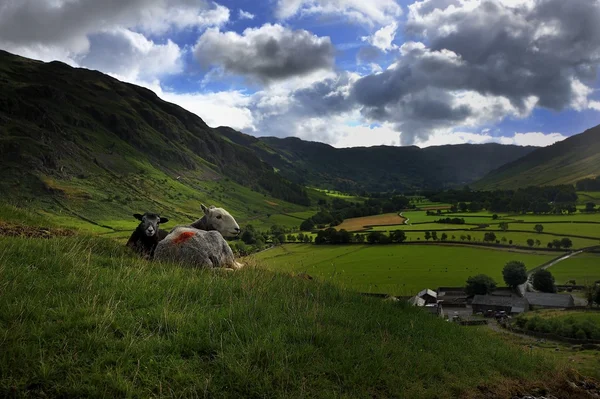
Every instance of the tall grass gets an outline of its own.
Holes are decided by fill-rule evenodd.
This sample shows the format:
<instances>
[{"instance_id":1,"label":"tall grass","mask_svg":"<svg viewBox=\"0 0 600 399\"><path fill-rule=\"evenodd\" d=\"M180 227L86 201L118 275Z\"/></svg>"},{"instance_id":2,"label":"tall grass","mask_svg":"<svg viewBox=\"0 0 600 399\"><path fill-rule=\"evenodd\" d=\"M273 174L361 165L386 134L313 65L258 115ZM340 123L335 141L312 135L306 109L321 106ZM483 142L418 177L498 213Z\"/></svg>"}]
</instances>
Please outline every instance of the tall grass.
<instances>
[{"instance_id":1,"label":"tall grass","mask_svg":"<svg viewBox=\"0 0 600 399\"><path fill-rule=\"evenodd\" d=\"M0 397L12 396L89 397L141 397L158 396L191 397L371 397L444 398L467 394L478 386L500 384L507 381L544 379L555 369L542 358L525 353L479 331L461 328L404 305L368 298L325 284L253 268L234 272L198 270L165 263L152 263L136 258L109 239L74 237L51 239L0 239Z\"/></svg>"}]
</instances>

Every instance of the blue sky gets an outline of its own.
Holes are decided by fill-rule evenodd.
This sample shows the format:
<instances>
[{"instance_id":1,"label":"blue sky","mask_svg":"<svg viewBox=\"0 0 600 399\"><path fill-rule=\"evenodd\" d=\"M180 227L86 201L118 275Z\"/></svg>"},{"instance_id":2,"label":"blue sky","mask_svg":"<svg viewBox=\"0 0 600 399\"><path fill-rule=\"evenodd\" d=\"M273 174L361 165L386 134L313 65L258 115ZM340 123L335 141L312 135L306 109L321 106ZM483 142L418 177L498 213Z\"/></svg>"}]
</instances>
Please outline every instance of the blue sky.
<instances>
[{"instance_id":1,"label":"blue sky","mask_svg":"<svg viewBox=\"0 0 600 399\"><path fill-rule=\"evenodd\" d=\"M549 145L600 123L600 82L596 73L600 59L600 0L435 0L409 1L381 0L272 0L268 1L226 0L215 2L199 0L0 0L0 48L43 61L60 60L75 66L97 69L117 78L153 89L158 95L199 115L211 126L227 125L256 136L295 136L340 147L380 145L430 145L491 142L524 145Z\"/></svg>"}]
</instances>

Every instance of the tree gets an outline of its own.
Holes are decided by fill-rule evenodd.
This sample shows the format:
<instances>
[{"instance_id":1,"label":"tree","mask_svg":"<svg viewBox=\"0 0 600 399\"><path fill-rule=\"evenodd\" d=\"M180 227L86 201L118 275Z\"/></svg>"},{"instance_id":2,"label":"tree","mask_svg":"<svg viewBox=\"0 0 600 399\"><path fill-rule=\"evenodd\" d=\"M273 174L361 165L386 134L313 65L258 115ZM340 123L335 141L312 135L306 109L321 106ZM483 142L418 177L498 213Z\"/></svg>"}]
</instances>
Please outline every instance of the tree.
<instances>
[{"instance_id":1,"label":"tree","mask_svg":"<svg viewBox=\"0 0 600 399\"><path fill-rule=\"evenodd\" d=\"M573 245L572 240L568 238L563 238L560 240L562 248L568 249L572 247Z\"/></svg>"},{"instance_id":2,"label":"tree","mask_svg":"<svg viewBox=\"0 0 600 399\"><path fill-rule=\"evenodd\" d=\"M504 266L503 271L503 277L506 284L510 287L514 288L526 282L527 280L527 273L526 268L524 263L519 261L510 261Z\"/></svg>"},{"instance_id":3,"label":"tree","mask_svg":"<svg viewBox=\"0 0 600 399\"><path fill-rule=\"evenodd\" d=\"M509 227L508 223L506 222L503 222L499 223L499 228L503 231L507 231Z\"/></svg>"},{"instance_id":4,"label":"tree","mask_svg":"<svg viewBox=\"0 0 600 399\"><path fill-rule=\"evenodd\" d=\"M562 241L558 239L554 239L552 242L554 248L559 249L562 247Z\"/></svg>"},{"instance_id":5,"label":"tree","mask_svg":"<svg viewBox=\"0 0 600 399\"><path fill-rule=\"evenodd\" d=\"M534 273L533 278L533 286L536 290L547 293L552 293L556 292L555 280L551 273L547 270L540 269Z\"/></svg>"},{"instance_id":6,"label":"tree","mask_svg":"<svg viewBox=\"0 0 600 399\"><path fill-rule=\"evenodd\" d=\"M313 220L311 219L313 218L310 218L303 221L300 226L300 230L303 231L310 231L314 229L315 225Z\"/></svg>"},{"instance_id":7,"label":"tree","mask_svg":"<svg viewBox=\"0 0 600 399\"><path fill-rule=\"evenodd\" d=\"M466 235L462 234L460 237L461 241L465 241L466 239Z\"/></svg>"},{"instance_id":8,"label":"tree","mask_svg":"<svg viewBox=\"0 0 600 399\"><path fill-rule=\"evenodd\" d=\"M251 245L255 244L257 239L256 234L256 232L253 225L247 225L240 237L241 240L246 244Z\"/></svg>"},{"instance_id":9,"label":"tree","mask_svg":"<svg viewBox=\"0 0 600 399\"><path fill-rule=\"evenodd\" d=\"M527 243L529 247L533 247L535 243L535 241L534 240L530 238L531 239L527 239Z\"/></svg>"},{"instance_id":10,"label":"tree","mask_svg":"<svg viewBox=\"0 0 600 399\"><path fill-rule=\"evenodd\" d=\"M595 207L597 206L593 203L591 202L587 202L589 203L586 203L585 212L595 212Z\"/></svg>"},{"instance_id":11,"label":"tree","mask_svg":"<svg viewBox=\"0 0 600 399\"><path fill-rule=\"evenodd\" d=\"M432 231L431 236L433 240L437 241L438 239L437 233L436 231Z\"/></svg>"},{"instance_id":12,"label":"tree","mask_svg":"<svg viewBox=\"0 0 600 399\"><path fill-rule=\"evenodd\" d=\"M390 233L390 239L392 242L396 242L401 243L405 241L407 237L405 232L401 230L395 230Z\"/></svg>"},{"instance_id":13,"label":"tree","mask_svg":"<svg viewBox=\"0 0 600 399\"><path fill-rule=\"evenodd\" d=\"M365 235L361 234L356 234L355 237L356 242L360 243L364 243L365 239Z\"/></svg>"},{"instance_id":14,"label":"tree","mask_svg":"<svg viewBox=\"0 0 600 399\"><path fill-rule=\"evenodd\" d=\"M486 275L481 274L473 277L469 277L465 289L467 295L485 295L491 293L496 287L496 282L490 277Z\"/></svg>"},{"instance_id":15,"label":"tree","mask_svg":"<svg viewBox=\"0 0 600 399\"><path fill-rule=\"evenodd\" d=\"M542 233L544 229L543 225L539 224L537 224L534 226L534 230L538 233Z\"/></svg>"},{"instance_id":16,"label":"tree","mask_svg":"<svg viewBox=\"0 0 600 399\"><path fill-rule=\"evenodd\" d=\"M537 247L541 246L541 242L538 238L537 240L536 238L535 243Z\"/></svg>"},{"instance_id":17,"label":"tree","mask_svg":"<svg viewBox=\"0 0 600 399\"><path fill-rule=\"evenodd\" d=\"M492 218L493 220L497 220L499 216L497 214L493 214Z\"/></svg>"},{"instance_id":18,"label":"tree","mask_svg":"<svg viewBox=\"0 0 600 399\"><path fill-rule=\"evenodd\" d=\"M448 237L449 236L445 233L444 232L441 236L441 240L444 241L446 241Z\"/></svg>"},{"instance_id":19,"label":"tree","mask_svg":"<svg viewBox=\"0 0 600 399\"><path fill-rule=\"evenodd\" d=\"M461 212L466 212L468 209L468 204L464 202L460 202L459 205L458 205Z\"/></svg>"},{"instance_id":20,"label":"tree","mask_svg":"<svg viewBox=\"0 0 600 399\"><path fill-rule=\"evenodd\" d=\"M286 238L284 234L282 233L277 236L277 240L281 243L285 243L286 242Z\"/></svg>"},{"instance_id":21,"label":"tree","mask_svg":"<svg viewBox=\"0 0 600 399\"><path fill-rule=\"evenodd\" d=\"M295 236L291 234L290 233L287 237L287 241L290 242L296 242L296 236Z\"/></svg>"},{"instance_id":22,"label":"tree","mask_svg":"<svg viewBox=\"0 0 600 399\"><path fill-rule=\"evenodd\" d=\"M496 241L496 237L495 233L491 232L486 232L484 235L484 241L489 242L494 242Z\"/></svg>"},{"instance_id":23,"label":"tree","mask_svg":"<svg viewBox=\"0 0 600 399\"><path fill-rule=\"evenodd\" d=\"M467 240L470 241L472 240L472 238L470 234L467 235Z\"/></svg>"},{"instance_id":24,"label":"tree","mask_svg":"<svg viewBox=\"0 0 600 399\"><path fill-rule=\"evenodd\" d=\"M432 235L431 237L431 233L430 231L426 231L424 236L427 241L431 239Z\"/></svg>"}]
</instances>

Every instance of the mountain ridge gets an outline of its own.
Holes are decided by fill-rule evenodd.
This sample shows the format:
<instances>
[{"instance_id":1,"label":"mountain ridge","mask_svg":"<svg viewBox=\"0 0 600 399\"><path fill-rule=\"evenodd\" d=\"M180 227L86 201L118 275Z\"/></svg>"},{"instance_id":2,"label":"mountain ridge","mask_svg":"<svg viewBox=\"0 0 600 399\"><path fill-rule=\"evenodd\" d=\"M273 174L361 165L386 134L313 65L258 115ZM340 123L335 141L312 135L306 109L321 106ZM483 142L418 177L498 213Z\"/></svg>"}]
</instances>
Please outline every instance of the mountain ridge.
<instances>
[{"instance_id":1,"label":"mountain ridge","mask_svg":"<svg viewBox=\"0 0 600 399\"><path fill-rule=\"evenodd\" d=\"M573 184L582 179L600 176L600 125L546 147L541 147L519 159L504 165L492 171L479 181L474 183L474 187L482 189L515 189L535 185L543 186L550 185Z\"/></svg>"},{"instance_id":2,"label":"mountain ridge","mask_svg":"<svg viewBox=\"0 0 600 399\"><path fill-rule=\"evenodd\" d=\"M254 137L226 127L220 127L216 129L234 142L251 148L259 158L272 165L286 178L301 185L315 186L347 192L368 191L410 191L426 189L438 189L469 184L481 178L488 172L507 162L516 160L534 150L534 147L525 147L493 143L481 144L463 144L427 147L407 146L403 147L385 146L339 148L323 143L303 140L296 137L279 138L275 137Z\"/></svg>"}]
</instances>

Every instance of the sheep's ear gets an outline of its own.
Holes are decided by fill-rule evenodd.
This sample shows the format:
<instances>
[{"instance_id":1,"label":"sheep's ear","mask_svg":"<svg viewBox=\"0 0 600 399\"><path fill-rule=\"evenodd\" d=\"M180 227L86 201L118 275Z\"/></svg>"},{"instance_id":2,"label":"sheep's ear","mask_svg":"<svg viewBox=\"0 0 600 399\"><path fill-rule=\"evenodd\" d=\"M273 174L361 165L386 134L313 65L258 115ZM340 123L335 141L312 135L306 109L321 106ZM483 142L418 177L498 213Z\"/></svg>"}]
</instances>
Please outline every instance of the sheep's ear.
<instances>
[{"instance_id":1,"label":"sheep's ear","mask_svg":"<svg viewBox=\"0 0 600 399\"><path fill-rule=\"evenodd\" d=\"M134 218L135 218L141 221L143 219L143 215L139 214L133 214Z\"/></svg>"},{"instance_id":2,"label":"sheep's ear","mask_svg":"<svg viewBox=\"0 0 600 399\"><path fill-rule=\"evenodd\" d=\"M167 218L161 217L160 219L160 223L163 224L168 222L170 220Z\"/></svg>"},{"instance_id":3,"label":"sheep's ear","mask_svg":"<svg viewBox=\"0 0 600 399\"><path fill-rule=\"evenodd\" d=\"M213 205L212 205L208 208L210 209L214 209L217 208Z\"/></svg>"},{"instance_id":4,"label":"sheep's ear","mask_svg":"<svg viewBox=\"0 0 600 399\"><path fill-rule=\"evenodd\" d=\"M209 209L203 204L201 204L201 208L204 213L207 214L209 213Z\"/></svg>"}]
</instances>

